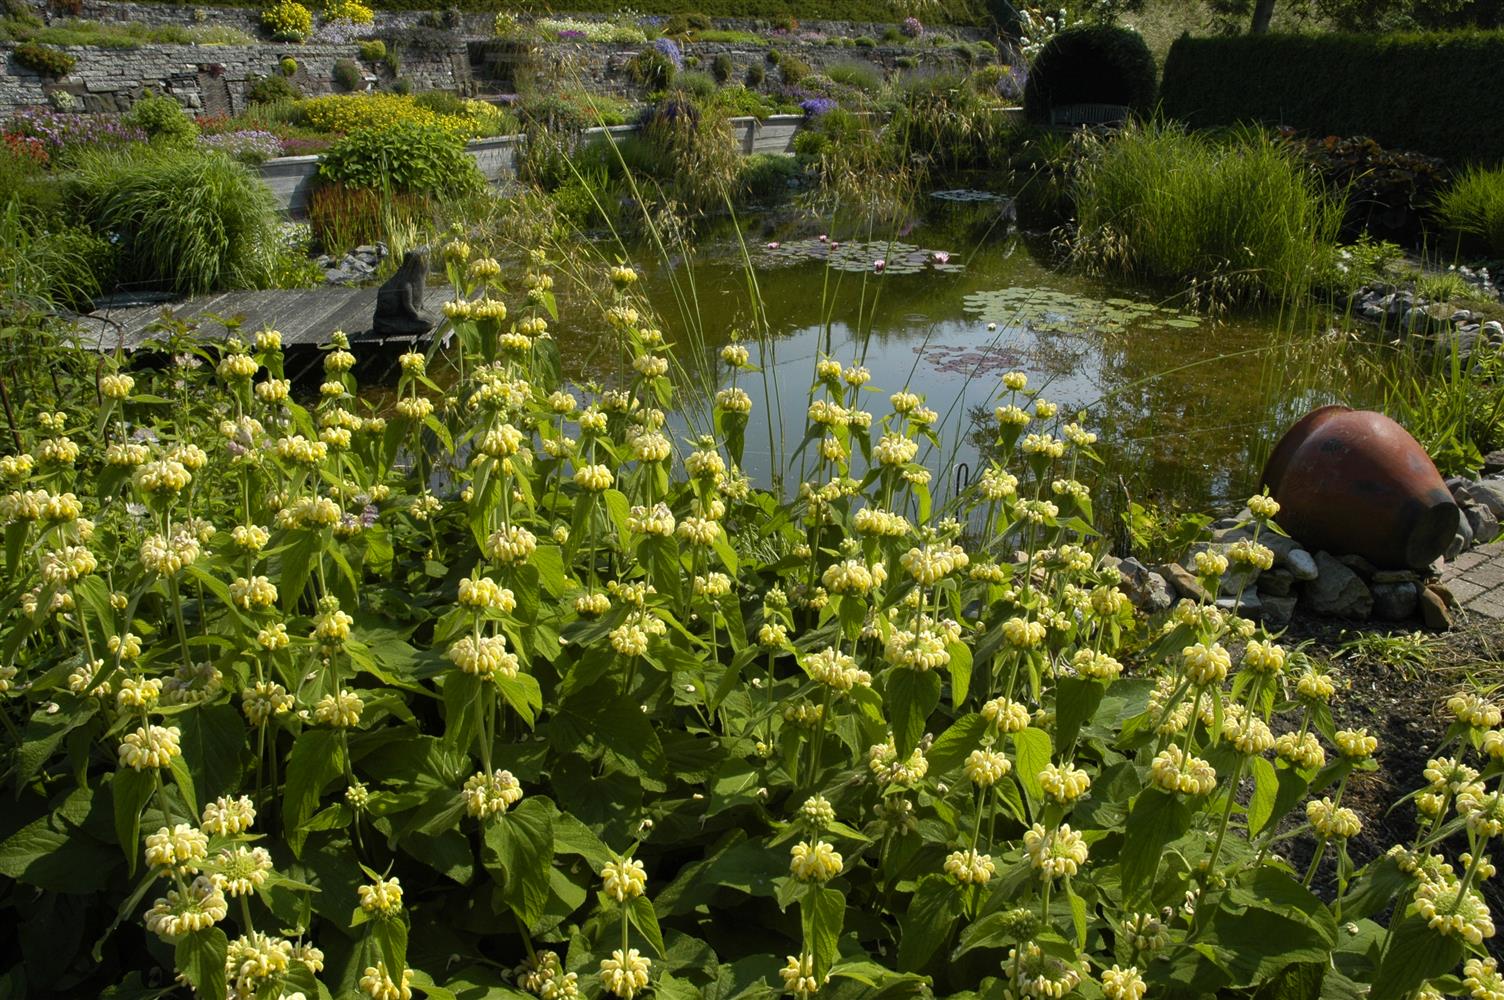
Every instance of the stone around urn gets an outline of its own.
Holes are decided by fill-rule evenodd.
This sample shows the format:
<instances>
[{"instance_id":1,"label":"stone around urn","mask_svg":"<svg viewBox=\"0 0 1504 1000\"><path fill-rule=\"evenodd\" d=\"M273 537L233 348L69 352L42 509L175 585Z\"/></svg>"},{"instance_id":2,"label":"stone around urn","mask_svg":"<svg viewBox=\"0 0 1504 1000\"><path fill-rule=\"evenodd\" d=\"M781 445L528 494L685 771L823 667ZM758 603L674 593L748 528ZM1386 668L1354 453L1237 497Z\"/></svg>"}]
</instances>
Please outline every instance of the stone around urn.
<instances>
[{"instance_id":1,"label":"stone around urn","mask_svg":"<svg viewBox=\"0 0 1504 1000\"><path fill-rule=\"evenodd\" d=\"M1192 572L1177 563L1167 563L1156 567L1156 571L1169 583L1171 587L1180 597L1196 601L1205 601L1209 596Z\"/></svg>"},{"instance_id":2,"label":"stone around urn","mask_svg":"<svg viewBox=\"0 0 1504 1000\"><path fill-rule=\"evenodd\" d=\"M1446 631L1451 629L1453 625L1451 613L1445 601L1434 587L1426 587L1419 591L1418 600L1422 621L1426 628L1435 631Z\"/></svg>"},{"instance_id":3,"label":"stone around urn","mask_svg":"<svg viewBox=\"0 0 1504 1000\"><path fill-rule=\"evenodd\" d=\"M1480 481L1467 483L1461 487L1460 492L1464 498L1477 505L1488 508L1497 520L1504 520L1504 480L1496 479L1485 479Z\"/></svg>"},{"instance_id":4,"label":"stone around urn","mask_svg":"<svg viewBox=\"0 0 1504 1000\"><path fill-rule=\"evenodd\" d=\"M1276 630L1286 627L1291 621L1297 602L1295 597L1280 597L1266 594L1262 599L1262 607L1261 620L1267 629Z\"/></svg>"},{"instance_id":5,"label":"stone around urn","mask_svg":"<svg viewBox=\"0 0 1504 1000\"><path fill-rule=\"evenodd\" d=\"M1302 592L1302 601L1315 614L1352 620L1364 620L1370 617L1373 609L1373 597L1368 588L1354 571L1324 551L1317 553L1315 560L1319 574L1316 580L1309 582Z\"/></svg>"},{"instance_id":6,"label":"stone around urn","mask_svg":"<svg viewBox=\"0 0 1504 1000\"><path fill-rule=\"evenodd\" d=\"M1297 581L1311 581L1317 578L1319 570L1316 562L1309 552L1298 548L1291 551L1285 562Z\"/></svg>"},{"instance_id":7,"label":"stone around urn","mask_svg":"<svg viewBox=\"0 0 1504 1000\"><path fill-rule=\"evenodd\" d=\"M1270 595L1280 597L1289 596L1292 592L1294 581L1294 576L1289 570L1281 569L1272 569L1261 574L1258 580L1257 589L1261 595Z\"/></svg>"},{"instance_id":8,"label":"stone around urn","mask_svg":"<svg viewBox=\"0 0 1504 1000\"><path fill-rule=\"evenodd\" d=\"M1392 622L1402 621L1410 618L1416 611L1419 595L1419 587L1413 582L1396 582L1394 583L1375 583L1371 588L1373 600L1373 616L1380 620Z\"/></svg>"},{"instance_id":9,"label":"stone around urn","mask_svg":"<svg viewBox=\"0 0 1504 1000\"><path fill-rule=\"evenodd\" d=\"M1488 544L1500 535L1500 524L1495 514L1486 506L1470 506L1463 507L1465 517L1472 531L1474 546Z\"/></svg>"}]
</instances>

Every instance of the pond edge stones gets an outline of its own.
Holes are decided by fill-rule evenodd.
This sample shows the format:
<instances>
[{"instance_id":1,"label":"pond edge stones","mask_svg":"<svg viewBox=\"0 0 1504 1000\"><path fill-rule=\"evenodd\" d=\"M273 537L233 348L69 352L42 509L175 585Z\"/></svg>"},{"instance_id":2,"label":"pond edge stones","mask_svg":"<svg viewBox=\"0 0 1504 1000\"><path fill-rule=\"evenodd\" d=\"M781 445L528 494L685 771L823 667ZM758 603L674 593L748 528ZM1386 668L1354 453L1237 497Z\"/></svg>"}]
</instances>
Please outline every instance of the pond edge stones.
<instances>
[{"instance_id":1,"label":"pond edge stones","mask_svg":"<svg viewBox=\"0 0 1504 1000\"><path fill-rule=\"evenodd\" d=\"M1357 622L1413 623L1438 632L1453 627L1459 603L1440 579L1447 564L1470 549L1495 541L1504 531L1504 457L1490 466L1496 473L1481 479L1452 478L1446 484L1462 511L1459 529L1445 555L1423 571L1379 569L1360 556L1306 551L1296 540L1265 529L1257 540L1275 553L1271 568L1261 572L1235 566L1224 578L1218 594L1209 596L1187 566L1199 551L1226 552L1236 541L1253 538L1252 515L1246 508L1235 516L1213 523L1210 540L1194 544L1181 560L1149 567L1136 558L1104 557L1104 565L1118 569L1122 579L1120 587L1137 609L1152 615L1168 611L1177 600L1214 601L1219 608L1261 621L1270 630L1288 627L1295 614Z\"/></svg>"}]
</instances>

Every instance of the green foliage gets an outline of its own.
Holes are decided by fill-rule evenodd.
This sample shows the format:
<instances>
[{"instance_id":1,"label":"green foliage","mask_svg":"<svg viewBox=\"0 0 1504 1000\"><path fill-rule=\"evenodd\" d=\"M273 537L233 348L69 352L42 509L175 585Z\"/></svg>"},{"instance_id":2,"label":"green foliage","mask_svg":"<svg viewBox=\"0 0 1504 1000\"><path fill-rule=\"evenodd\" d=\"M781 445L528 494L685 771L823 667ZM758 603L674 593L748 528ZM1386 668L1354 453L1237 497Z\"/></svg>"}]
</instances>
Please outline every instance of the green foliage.
<instances>
[{"instance_id":1,"label":"green foliage","mask_svg":"<svg viewBox=\"0 0 1504 1000\"><path fill-rule=\"evenodd\" d=\"M701 13L695 12L674 14L664 23L661 29L661 34L672 37L687 37L697 32L711 30L712 24L710 18Z\"/></svg>"},{"instance_id":2,"label":"green foliage","mask_svg":"<svg viewBox=\"0 0 1504 1000\"><path fill-rule=\"evenodd\" d=\"M267 76L253 79L248 83L246 92L247 102L254 104L274 104L280 102L290 102L300 100L303 96L300 89L285 76Z\"/></svg>"},{"instance_id":3,"label":"green foliage","mask_svg":"<svg viewBox=\"0 0 1504 1000\"><path fill-rule=\"evenodd\" d=\"M1342 208L1298 162L1286 145L1258 130L1244 130L1221 140L1186 132L1181 126L1157 122L1130 125L1110 140L1093 142L1077 169L1072 188L1078 222L1075 255L1089 267L1152 283L1195 286L1212 301L1262 299L1293 302L1302 299L1329 258L1341 224Z\"/></svg>"},{"instance_id":4,"label":"green foliage","mask_svg":"<svg viewBox=\"0 0 1504 1000\"><path fill-rule=\"evenodd\" d=\"M696 71L687 71L678 75L675 88L697 101L704 102L713 99L718 90L717 81L708 74Z\"/></svg>"},{"instance_id":5,"label":"green foliage","mask_svg":"<svg viewBox=\"0 0 1504 1000\"><path fill-rule=\"evenodd\" d=\"M851 87L873 95L882 88L883 78L881 70L870 63L853 61L834 64L824 69L824 74L836 83Z\"/></svg>"},{"instance_id":6,"label":"green foliage","mask_svg":"<svg viewBox=\"0 0 1504 1000\"><path fill-rule=\"evenodd\" d=\"M199 127L174 97L164 96L145 96L134 103L122 119L125 124L142 130L154 142L179 145L190 143L199 135Z\"/></svg>"},{"instance_id":7,"label":"green foliage","mask_svg":"<svg viewBox=\"0 0 1504 1000\"><path fill-rule=\"evenodd\" d=\"M896 147L935 166L947 169L991 166L1003 162L1009 150L1009 137L1014 129L1002 112L1001 105L978 94L959 76L938 75L911 80L897 95L888 135Z\"/></svg>"},{"instance_id":8,"label":"green foliage","mask_svg":"<svg viewBox=\"0 0 1504 1000\"><path fill-rule=\"evenodd\" d=\"M1485 453L1504 446L1504 352L1481 342L1476 351L1468 351L1455 335L1443 336L1439 345L1418 348L1402 340L1386 353L1363 367L1366 374L1381 389L1382 410L1406 428L1426 450L1444 476L1461 475L1476 476L1482 468Z\"/></svg>"},{"instance_id":9,"label":"green foliage","mask_svg":"<svg viewBox=\"0 0 1504 1000\"><path fill-rule=\"evenodd\" d=\"M372 63L383 62L387 57L387 47L384 41L377 39L359 42L359 56L362 61Z\"/></svg>"},{"instance_id":10,"label":"green foliage","mask_svg":"<svg viewBox=\"0 0 1504 1000\"><path fill-rule=\"evenodd\" d=\"M262 11L261 24L274 41L304 42L312 31L313 14L309 9L295 0L277 0Z\"/></svg>"},{"instance_id":11,"label":"green foliage","mask_svg":"<svg viewBox=\"0 0 1504 1000\"><path fill-rule=\"evenodd\" d=\"M855 47L866 49L873 49L877 47L877 40L869 36L864 35L857 37L854 41Z\"/></svg>"},{"instance_id":12,"label":"green foliage","mask_svg":"<svg viewBox=\"0 0 1504 1000\"><path fill-rule=\"evenodd\" d=\"M273 197L253 172L224 155L191 148L159 147L148 149L101 152L81 158L72 181L81 221L116 245L120 280L188 293L264 286L276 251Z\"/></svg>"},{"instance_id":13,"label":"green foliage","mask_svg":"<svg viewBox=\"0 0 1504 1000\"><path fill-rule=\"evenodd\" d=\"M743 158L739 165L735 182L735 189L738 200L744 202L768 203L787 197L801 174L797 161L785 155L769 154L756 154Z\"/></svg>"},{"instance_id":14,"label":"green foliage","mask_svg":"<svg viewBox=\"0 0 1504 1000\"><path fill-rule=\"evenodd\" d=\"M346 92L352 92L364 85L364 73L360 66L354 60L346 59L340 59L335 62L332 72L333 81L338 88Z\"/></svg>"},{"instance_id":15,"label":"green foliage","mask_svg":"<svg viewBox=\"0 0 1504 1000\"><path fill-rule=\"evenodd\" d=\"M1131 501L1120 517L1132 553L1147 564L1153 565L1182 559L1193 544L1207 539L1212 519L1205 514L1176 509L1172 506Z\"/></svg>"},{"instance_id":16,"label":"green foliage","mask_svg":"<svg viewBox=\"0 0 1504 1000\"><path fill-rule=\"evenodd\" d=\"M1037 123L1048 123L1050 108L1081 103L1122 105L1141 115L1153 109L1156 95L1157 68L1153 57L1140 35L1131 29L1101 25L1088 25L1063 31L1051 37L1032 62L1024 92L1024 108L1030 119Z\"/></svg>"},{"instance_id":17,"label":"green foliage","mask_svg":"<svg viewBox=\"0 0 1504 1000\"><path fill-rule=\"evenodd\" d=\"M59 77L67 75L76 66L76 59L68 53L54 47L33 42L26 42L16 47L13 53L15 60L22 66L44 75Z\"/></svg>"},{"instance_id":18,"label":"green foliage","mask_svg":"<svg viewBox=\"0 0 1504 1000\"><path fill-rule=\"evenodd\" d=\"M104 287L113 287L114 250L104 236L87 228L57 223L43 224L35 204L12 192L0 202L0 301L13 310L22 305L38 311L56 308L87 309L90 299Z\"/></svg>"},{"instance_id":19,"label":"green foliage","mask_svg":"<svg viewBox=\"0 0 1504 1000\"><path fill-rule=\"evenodd\" d=\"M781 82L788 87L796 86L811 74L812 70L808 64L796 56L784 53L778 62L778 66Z\"/></svg>"},{"instance_id":20,"label":"green foliage","mask_svg":"<svg viewBox=\"0 0 1504 1000\"><path fill-rule=\"evenodd\" d=\"M405 120L398 120L384 126L356 130L339 140L325 153L320 165L319 175L322 180L350 187L417 195L431 195L440 199L456 198L480 189L485 183L474 161L466 152L464 142L439 126Z\"/></svg>"},{"instance_id":21,"label":"green foliage","mask_svg":"<svg viewBox=\"0 0 1504 1000\"><path fill-rule=\"evenodd\" d=\"M1433 211L1437 224L1456 239L1462 249L1504 260L1504 168L1486 169L1474 166L1464 171L1438 197Z\"/></svg>"},{"instance_id":22,"label":"green foliage","mask_svg":"<svg viewBox=\"0 0 1504 1000\"><path fill-rule=\"evenodd\" d=\"M649 92L665 91L674 81L677 71L675 64L666 54L653 47L645 47L632 56L626 67L631 79L640 87Z\"/></svg>"},{"instance_id":23,"label":"green foliage","mask_svg":"<svg viewBox=\"0 0 1504 1000\"><path fill-rule=\"evenodd\" d=\"M750 88L755 88L760 86L765 82L766 76L766 72L762 64L758 63L753 63L749 65L745 75L745 85Z\"/></svg>"},{"instance_id":24,"label":"green foliage","mask_svg":"<svg viewBox=\"0 0 1504 1000\"><path fill-rule=\"evenodd\" d=\"M712 62L711 74L716 82L722 84L729 82L734 72L734 63L730 55L726 53L718 53Z\"/></svg>"},{"instance_id":25,"label":"green foliage","mask_svg":"<svg viewBox=\"0 0 1504 1000\"><path fill-rule=\"evenodd\" d=\"M288 77L295 75L299 67L296 59L291 56L284 56L279 62L279 69L283 76Z\"/></svg>"},{"instance_id":26,"label":"green foliage","mask_svg":"<svg viewBox=\"0 0 1504 1000\"><path fill-rule=\"evenodd\" d=\"M1418 151L1453 161L1475 161L1490 165L1504 159L1504 130L1491 123L1504 122L1504 92L1496 86L1493 68L1504 58L1504 31L1383 35L1311 34L1199 38L1183 37L1172 45L1164 67L1162 95L1164 113L1198 128L1253 122L1290 127L1315 135L1368 135L1387 148Z\"/></svg>"}]
</instances>

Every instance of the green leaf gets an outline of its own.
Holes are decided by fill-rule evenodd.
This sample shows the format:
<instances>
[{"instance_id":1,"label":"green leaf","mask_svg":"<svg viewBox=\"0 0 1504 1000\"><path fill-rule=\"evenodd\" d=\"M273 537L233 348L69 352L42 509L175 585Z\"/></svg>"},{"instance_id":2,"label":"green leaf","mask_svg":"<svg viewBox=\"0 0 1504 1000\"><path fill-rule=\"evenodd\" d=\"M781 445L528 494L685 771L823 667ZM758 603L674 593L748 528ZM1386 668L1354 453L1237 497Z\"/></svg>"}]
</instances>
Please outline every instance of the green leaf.
<instances>
[{"instance_id":1,"label":"green leaf","mask_svg":"<svg viewBox=\"0 0 1504 1000\"><path fill-rule=\"evenodd\" d=\"M527 927L531 927L542 915L549 899L549 876L553 855L553 804L545 798L529 797L513 808L489 822L486 829L484 863L501 890L502 897Z\"/></svg>"},{"instance_id":2,"label":"green leaf","mask_svg":"<svg viewBox=\"0 0 1504 1000\"><path fill-rule=\"evenodd\" d=\"M838 942L844 922L846 903L844 895L834 888L810 886L801 901L801 922L804 940L813 958L814 974L817 982L822 981L838 954Z\"/></svg>"},{"instance_id":3,"label":"green leaf","mask_svg":"<svg viewBox=\"0 0 1504 1000\"><path fill-rule=\"evenodd\" d=\"M408 929L404 920L399 915L379 917L367 923L370 940L375 947L394 982L401 982L403 971L406 967L406 954L408 935Z\"/></svg>"},{"instance_id":4,"label":"green leaf","mask_svg":"<svg viewBox=\"0 0 1504 1000\"><path fill-rule=\"evenodd\" d=\"M961 896L947 876L932 873L925 876L920 882L901 924L897 964L903 971L919 971L944 944L960 912Z\"/></svg>"},{"instance_id":5,"label":"green leaf","mask_svg":"<svg viewBox=\"0 0 1504 1000\"><path fill-rule=\"evenodd\" d=\"M1081 677L1062 677L1057 681L1055 706L1056 718L1056 743L1063 748L1069 748L1074 744L1083 725L1091 721L1102 701L1106 688L1101 682Z\"/></svg>"},{"instance_id":6,"label":"green leaf","mask_svg":"<svg viewBox=\"0 0 1504 1000\"><path fill-rule=\"evenodd\" d=\"M660 957L665 955L664 941L653 904L646 895L641 895L633 898L629 906L632 925L641 933L655 953Z\"/></svg>"},{"instance_id":7,"label":"green leaf","mask_svg":"<svg viewBox=\"0 0 1504 1000\"><path fill-rule=\"evenodd\" d=\"M226 960L228 941L225 932L213 926L184 935L176 944L174 961L178 970L191 984L198 996L211 1000L223 1000L227 991Z\"/></svg>"},{"instance_id":8,"label":"green leaf","mask_svg":"<svg viewBox=\"0 0 1504 1000\"><path fill-rule=\"evenodd\" d=\"M1127 822L1120 862L1125 902L1133 899L1134 893L1152 881L1165 846L1189 830L1191 811L1176 795L1154 788L1149 788L1142 792L1134 803Z\"/></svg>"},{"instance_id":9,"label":"green leaf","mask_svg":"<svg viewBox=\"0 0 1504 1000\"><path fill-rule=\"evenodd\" d=\"M1249 802L1247 817L1249 833L1255 835L1262 831L1273 818L1279 782L1278 776L1273 765L1265 758L1256 756L1250 759L1254 788Z\"/></svg>"},{"instance_id":10,"label":"green leaf","mask_svg":"<svg viewBox=\"0 0 1504 1000\"><path fill-rule=\"evenodd\" d=\"M947 774L960 765L972 751L979 748L981 739L987 728L987 722L980 714L973 713L959 717L953 724L937 737L926 755L931 773L938 776Z\"/></svg>"},{"instance_id":11,"label":"green leaf","mask_svg":"<svg viewBox=\"0 0 1504 1000\"><path fill-rule=\"evenodd\" d=\"M286 839L295 856L300 856L308 832L304 824L317 811L324 788L336 779L344 775L346 763L343 745L338 731L326 729L308 729L299 735L288 758L284 794L284 827Z\"/></svg>"},{"instance_id":12,"label":"green leaf","mask_svg":"<svg viewBox=\"0 0 1504 1000\"><path fill-rule=\"evenodd\" d=\"M193 777L187 761L183 756L179 755L171 760L170 769L177 787L190 816L196 819L200 814L195 793Z\"/></svg>"},{"instance_id":13,"label":"green leaf","mask_svg":"<svg viewBox=\"0 0 1504 1000\"><path fill-rule=\"evenodd\" d=\"M896 668L888 671L885 693L885 705L892 728L899 760L907 759L917 745L925 730L926 721L939 704L942 682L934 671L919 671L907 668Z\"/></svg>"},{"instance_id":14,"label":"green leaf","mask_svg":"<svg viewBox=\"0 0 1504 1000\"><path fill-rule=\"evenodd\" d=\"M1016 762L1015 774L1029 799L1036 807L1042 802L1044 793L1038 776L1050 762L1053 750L1049 733L1030 726L1011 735L1015 750Z\"/></svg>"},{"instance_id":15,"label":"green leaf","mask_svg":"<svg viewBox=\"0 0 1504 1000\"><path fill-rule=\"evenodd\" d=\"M514 677L497 675L495 681L507 704L532 728L543 705L542 693L537 679L526 673L520 672Z\"/></svg>"},{"instance_id":16,"label":"green leaf","mask_svg":"<svg viewBox=\"0 0 1504 1000\"><path fill-rule=\"evenodd\" d=\"M228 703L198 707L178 718L177 724L182 728L181 747L191 773L196 776L202 799L206 802L234 791L238 788L243 769L241 755L246 746L246 727L241 713Z\"/></svg>"},{"instance_id":17,"label":"green leaf","mask_svg":"<svg viewBox=\"0 0 1504 1000\"><path fill-rule=\"evenodd\" d=\"M481 726L481 700L485 683L479 676L456 670L447 672L443 679L443 697L445 717L445 742L451 747L462 752L472 751Z\"/></svg>"},{"instance_id":18,"label":"green leaf","mask_svg":"<svg viewBox=\"0 0 1504 1000\"><path fill-rule=\"evenodd\" d=\"M959 709L964 702L968 693L973 670L973 658L970 650L963 642L957 641L948 644L947 649L950 658L948 666L952 688L952 708Z\"/></svg>"},{"instance_id":19,"label":"green leaf","mask_svg":"<svg viewBox=\"0 0 1504 1000\"><path fill-rule=\"evenodd\" d=\"M1429 979L1445 974L1455 968L1463 957L1463 946L1460 937L1445 936L1430 928L1426 920L1417 914L1396 914L1388 945L1383 954L1370 996L1372 1000L1400 1000L1411 995Z\"/></svg>"},{"instance_id":20,"label":"green leaf","mask_svg":"<svg viewBox=\"0 0 1504 1000\"><path fill-rule=\"evenodd\" d=\"M140 824L142 810L154 794L155 782L150 772L123 767L114 772L111 782L114 811L114 820L117 839L126 858L128 874L134 875L139 858Z\"/></svg>"}]
</instances>

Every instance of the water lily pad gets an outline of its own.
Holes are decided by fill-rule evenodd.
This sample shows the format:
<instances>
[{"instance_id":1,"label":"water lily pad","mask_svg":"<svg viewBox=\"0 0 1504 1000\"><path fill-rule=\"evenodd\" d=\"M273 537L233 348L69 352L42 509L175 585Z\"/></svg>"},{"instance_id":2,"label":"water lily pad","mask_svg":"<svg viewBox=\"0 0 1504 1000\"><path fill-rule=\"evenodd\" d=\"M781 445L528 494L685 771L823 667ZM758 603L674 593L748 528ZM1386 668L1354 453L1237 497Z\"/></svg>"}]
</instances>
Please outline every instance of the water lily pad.
<instances>
[{"instance_id":1,"label":"water lily pad","mask_svg":"<svg viewBox=\"0 0 1504 1000\"><path fill-rule=\"evenodd\" d=\"M989 203L1006 201L1004 196L981 190L963 188L930 192L930 197L938 200L957 203Z\"/></svg>"},{"instance_id":2,"label":"water lily pad","mask_svg":"<svg viewBox=\"0 0 1504 1000\"><path fill-rule=\"evenodd\" d=\"M798 241L766 244L760 258L763 267L788 266L815 261L823 263L834 269L853 273L914 274L926 271L957 272L964 270L964 265L952 254L947 251L928 249L905 243L886 241L832 241L812 238Z\"/></svg>"},{"instance_id":3,"label":"water lily pad","mask_svg":"<svg viewBox=\"0 0 1504 1000\"><path fill-rule=\"evenodd\" d=\"M1097 299L1048 288L1011 287L967 295L963 300L963 309L985 321L1009 328L1044 333L1120 332L1130 328L1162 328L1191 329L1200 325L1201 318L1193 313L1180 312L1146 302L1118 297Z\"/></svg>"}]
</instances>

